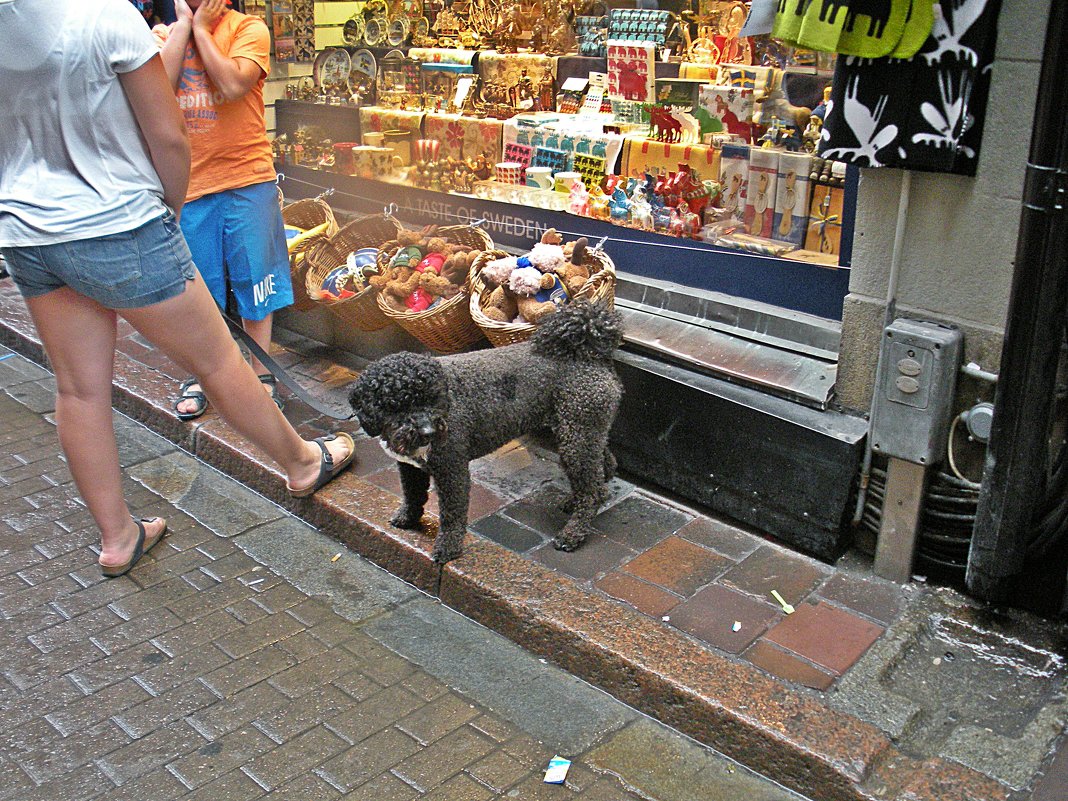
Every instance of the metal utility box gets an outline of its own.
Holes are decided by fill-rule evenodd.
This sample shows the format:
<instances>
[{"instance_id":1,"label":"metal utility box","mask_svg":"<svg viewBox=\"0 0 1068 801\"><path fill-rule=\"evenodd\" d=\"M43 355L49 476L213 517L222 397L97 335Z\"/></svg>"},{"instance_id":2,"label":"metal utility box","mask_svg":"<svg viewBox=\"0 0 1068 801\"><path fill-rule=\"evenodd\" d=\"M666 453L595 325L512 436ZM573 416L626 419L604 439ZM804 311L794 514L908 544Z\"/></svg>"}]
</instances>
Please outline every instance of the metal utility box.
<instances>
[{"instance_id":1,"label":"metal utility box","mask_svg":"<svg viewBox=\"0 0 1068 801\"><path fill-rule=\"evenodd\" d=\"M873 405L870 436L873 452L919 464L928 465L940 462L944 456L961 353L962 338L959 330L935 323L903 319L898 319L884 329Z\"/></svg>"}]
</instances>

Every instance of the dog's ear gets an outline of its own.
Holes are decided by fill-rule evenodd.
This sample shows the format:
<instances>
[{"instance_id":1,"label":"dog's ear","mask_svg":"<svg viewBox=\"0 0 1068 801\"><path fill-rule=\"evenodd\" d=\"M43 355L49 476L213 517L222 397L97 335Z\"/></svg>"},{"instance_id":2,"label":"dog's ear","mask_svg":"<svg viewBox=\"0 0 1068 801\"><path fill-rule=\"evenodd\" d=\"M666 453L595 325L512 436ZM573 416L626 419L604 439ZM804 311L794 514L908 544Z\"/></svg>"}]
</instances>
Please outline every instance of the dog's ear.
<instances>
[{"instance_id":1,"label":"dog's ear","mask_svg":"<svg viewBox=\"0 0 1068 801\"><path fill-rule=\"evenodd\" d=\"M350 391L348 400L357 417L364 432L370 436L377 436L381 433L382 423L381 415L374 413L375 407L365 380L358 379Z\"/></svg>"}]
</instances>

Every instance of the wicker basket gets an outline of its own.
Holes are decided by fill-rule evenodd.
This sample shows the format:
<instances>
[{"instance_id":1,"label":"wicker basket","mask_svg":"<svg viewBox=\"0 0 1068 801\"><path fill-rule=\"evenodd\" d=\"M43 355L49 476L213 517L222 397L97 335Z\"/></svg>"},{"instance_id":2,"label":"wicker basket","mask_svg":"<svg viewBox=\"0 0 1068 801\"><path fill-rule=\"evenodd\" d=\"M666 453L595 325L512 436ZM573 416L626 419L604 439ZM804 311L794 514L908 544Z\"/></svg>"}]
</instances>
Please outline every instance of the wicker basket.
<instances>
[{"instance_id":1,"label":"wicker basket","mask_svg":"<svg viewBox=\"0 0 1068 801\"><path fill-rule=\"evenodd\" d=\"M399 223L390 215L370 215L355 220L345 225L332 237L319 245L307 256L308 266L305 278L305 290L311 296L319 291L325 278L331 271L345 263L349 255L359 249L369 247L382 248L395 239L400 229ZM364 331L374 331L388 326L391 320L381 313L376 302L378 291L374 287L368 286L354 296L338 301L318 301L342 320Z\"/></svg>"},{"instance_id":2,"label":"wicker basket","mask_svg":"<svg viewBox=\"0 0 1068 801\"><path fill-rule=\"evenodd\" d=\"M483 295L488 295L487 287L479 274L484 263L509 255L503 251L495 250L483 254L473 263L471 271L469 309L473 321L495 348L526 341L536 329L535 325L528 323L499 322L488 317L483 311L482 302ZM572 299L583 299L606 304L610 308L614 308L614 292L616 280L615 265L603 250L592 249L587 252L585 264L591 271L591 275Z\"/></svg>"},{"instance_id":3,"label":"wicker basket","mask_svg":"<svg viewBox=\"0 0 1068 801\"><path fill-rule=\"evenodd\" d=\"M315 301L308 296L305 279L308 267L307 256L310 251L327 240L337 232L338 226L331 207L320 197L313 199L303 199L282 207L283 223L307 231L327 225L320 233L302 238L298 243L290 245L289 256L294 301L293 307L302 312L315 307Z\"/></svg>"},{"instance_id":4,"label":"wicker basket","mask_svg":"<svg viewBox=\"0 0 1068 801\"><path fill-rule=\"evenodd\" d=\"M482 339L482 332L471 318L468 301L469 289L466 285L459 294L422 312L401 312L389 306L382 298L378 297L378 306L381 313L396 323L432 351L442 354L456 353ZM447 226L438 228L433 235L455 244L466 245L481 251L493 250L494 245L488 234L477 226ZM379 262L380 269L390 261L400 244L394 243L395 247L382 249Z\"/></svg>"}]
</instances>

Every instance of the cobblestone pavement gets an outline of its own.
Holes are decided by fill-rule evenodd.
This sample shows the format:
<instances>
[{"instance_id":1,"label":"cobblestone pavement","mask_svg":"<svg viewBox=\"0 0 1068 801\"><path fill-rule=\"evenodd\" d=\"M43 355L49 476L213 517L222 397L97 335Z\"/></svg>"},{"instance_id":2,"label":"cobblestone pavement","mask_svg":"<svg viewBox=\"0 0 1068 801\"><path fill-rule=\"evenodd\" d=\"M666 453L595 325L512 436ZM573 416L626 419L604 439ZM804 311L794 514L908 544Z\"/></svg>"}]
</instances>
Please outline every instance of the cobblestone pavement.
<instances>
[{"instance_id":1,"label":"cobblestone pavement","mask_svg":"<svg viewBox=\"0 0 1068 801\"><path fill-rule=\"evenodd\" d=\"M138 799L325 801L332 799L477 801L496 798L619 801L624 799L788 801L799 797L640 714L425 596L128 419L116 415L129 502L135 515L167 515L171 533L126 577L105 582L96 567L97 532L74 490L51 420L51 380L43 370L24 362L38 380L18 384L19 402L0 390L0 801L64 801ZM554 752L574 760L564 786L542 784L542 772Z\"/></svg>"}]
</instances>

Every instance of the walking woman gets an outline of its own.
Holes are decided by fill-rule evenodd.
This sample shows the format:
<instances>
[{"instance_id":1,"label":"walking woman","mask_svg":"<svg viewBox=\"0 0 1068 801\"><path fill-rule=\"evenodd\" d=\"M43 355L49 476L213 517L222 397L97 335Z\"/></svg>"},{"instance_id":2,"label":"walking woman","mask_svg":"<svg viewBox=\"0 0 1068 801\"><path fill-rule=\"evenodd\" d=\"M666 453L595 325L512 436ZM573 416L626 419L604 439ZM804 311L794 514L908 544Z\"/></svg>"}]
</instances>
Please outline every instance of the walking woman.
<instances>
[{"instance_id":1,"label":"walking woman","mask_svg":"<svg viewBox=\"0 0 1068 801\"><path fill-rule=\"evenodd\" d=\"M105 576L122 575L165 534L164 519L133 520L124 499L111 408L111 386L119 315L184 369L196 376L223 419L280 465L293 496L306 497L337 475L353 459L353 440L346 432L304 441L282 415L238 349L193 262L177 224L189 180L190 153L184 123L156 45L142 18L127 0L0 0L0 246L12 277L24 297L57 378L56 418L60 442L77 486L101 533L100 567Z\"/></svg>"}]
</instances>

